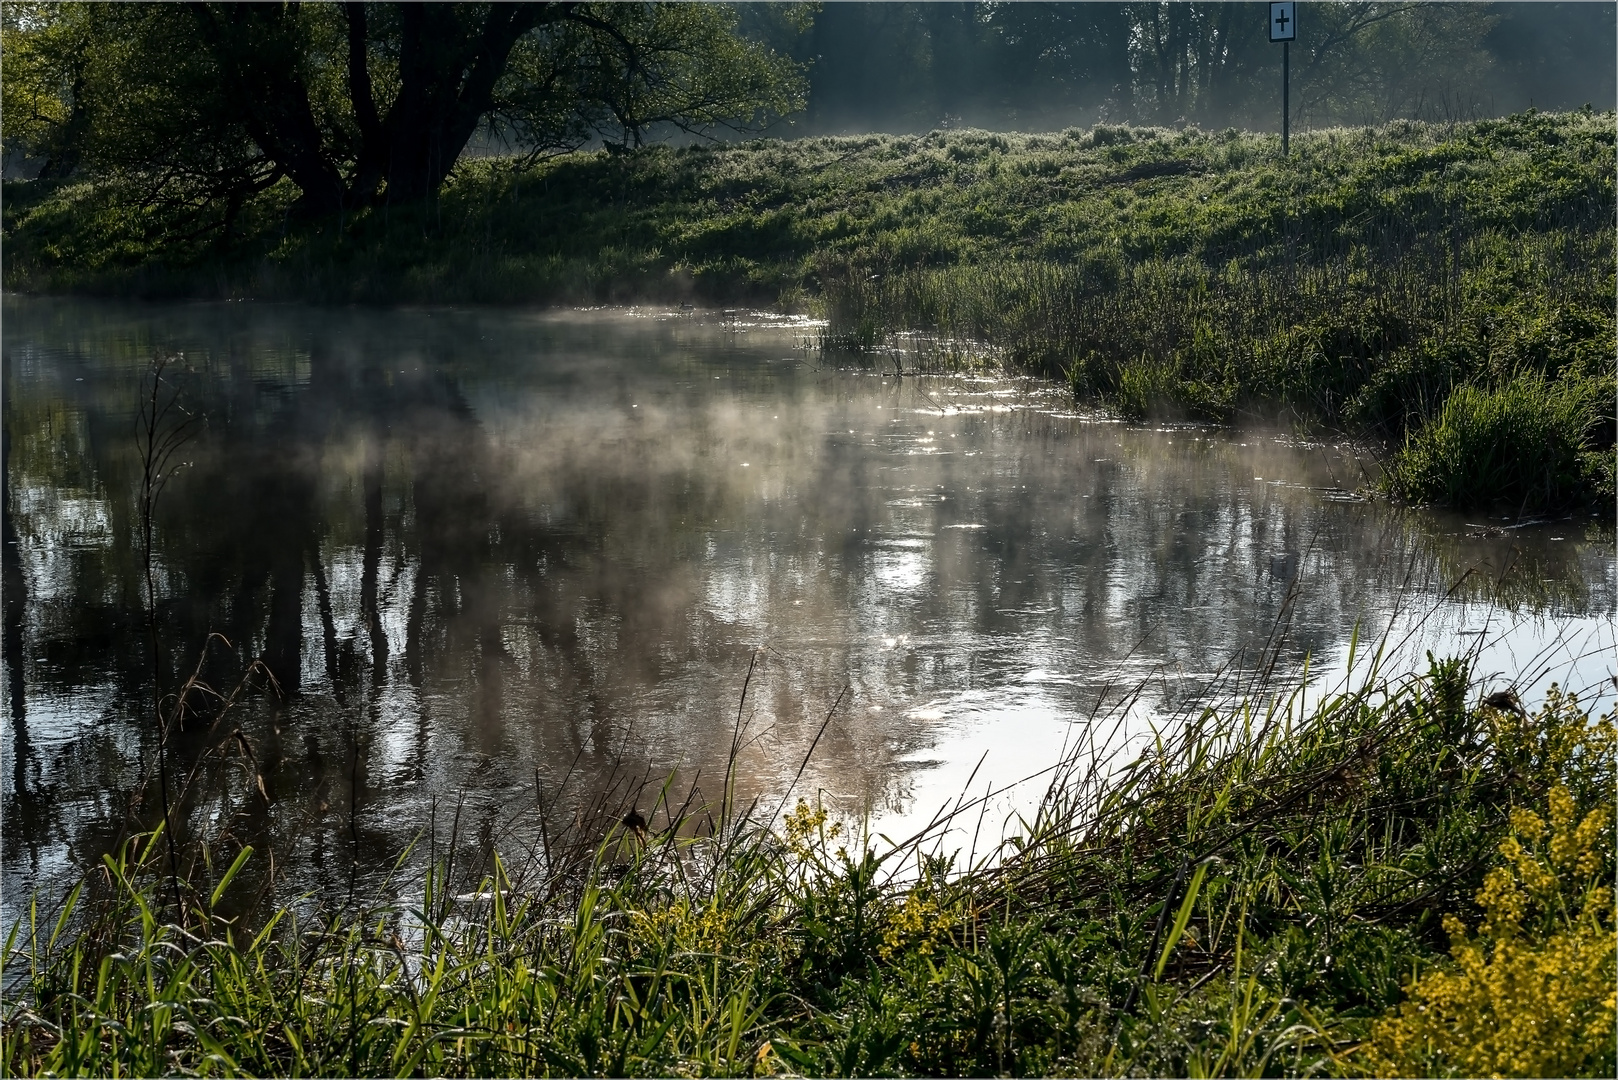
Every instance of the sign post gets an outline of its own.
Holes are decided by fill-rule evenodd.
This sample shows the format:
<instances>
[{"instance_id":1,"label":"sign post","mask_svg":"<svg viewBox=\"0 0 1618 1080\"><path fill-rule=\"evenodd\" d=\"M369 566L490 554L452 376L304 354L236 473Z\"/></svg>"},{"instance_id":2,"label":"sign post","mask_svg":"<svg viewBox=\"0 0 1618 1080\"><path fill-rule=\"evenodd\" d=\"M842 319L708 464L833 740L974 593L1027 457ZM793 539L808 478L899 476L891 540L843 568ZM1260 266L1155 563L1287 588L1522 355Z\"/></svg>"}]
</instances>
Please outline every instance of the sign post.
<instances>
[{"instance_id":1,"label":"sign post","mask_svg":"<svg viewBox=\"0 0 1618 1080\"><path fill-rule=\"evenodd\" d=\"M1270 2L1269 41L1283 43L1283 104L1282 115L1283 156L1289 155L1289 91L1290 75L1289 50L1290 42L1296 38L1296 13L1294 0L1285 0L1285 2Z\"/></svg>"}]
</instances>

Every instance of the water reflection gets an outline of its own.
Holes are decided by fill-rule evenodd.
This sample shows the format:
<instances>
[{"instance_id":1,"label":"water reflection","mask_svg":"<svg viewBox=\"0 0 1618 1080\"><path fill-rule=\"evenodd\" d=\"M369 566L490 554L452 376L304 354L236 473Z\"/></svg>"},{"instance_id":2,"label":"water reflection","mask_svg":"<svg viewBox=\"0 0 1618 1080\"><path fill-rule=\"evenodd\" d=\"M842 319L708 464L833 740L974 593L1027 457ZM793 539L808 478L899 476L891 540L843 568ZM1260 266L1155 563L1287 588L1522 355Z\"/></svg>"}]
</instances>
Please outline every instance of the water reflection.
<instances>
[{"instance_id":1,"label":"water reflection","mask_svg":"<svg viewBox=\"0 0 1618 1080\"><path fill-rule=\"evenodd\" d=\"M260 660L276 682L227 719L236 743L202 709L175 744L183 769L262 774L263 797L216 798L200 783L189 813L274 848L288 889L342 885L355 861L365 873L387 866L415 832L462 799L468 836L566 814L611 778L676 776L715 797L740 717L740 798L775 796L816 746L800 784L855 812L904 815L919 792L996 746L1008 771L1045 761L1108 691L1149 680L1146 704L1171 708L1231 662L1288 664L1340 650L1357 620L1385 621L1398 598L1434 603L1470 569L1460 600L1494 596L1557 618L1611 623L1615 580L1610 533L1581 520L1502 532L1505 523L1415 516L1328 498L1368 467L1351 450L1262 433L1133 429L1076 413L1061 392L1026 380L960 376L897 379L828 367L783 330L728 331L679 319L460 312L356 312L234 305L162 307L8 299L5 308L6 893L56 879L152 815L131 800L156 747L136 538L135 395L153 354L172 353L171 385L206 422L158 506L159 682L176 687L216 632L232 644L208 653L207 680L228 689Z\"/></svg>"}]
</instances>

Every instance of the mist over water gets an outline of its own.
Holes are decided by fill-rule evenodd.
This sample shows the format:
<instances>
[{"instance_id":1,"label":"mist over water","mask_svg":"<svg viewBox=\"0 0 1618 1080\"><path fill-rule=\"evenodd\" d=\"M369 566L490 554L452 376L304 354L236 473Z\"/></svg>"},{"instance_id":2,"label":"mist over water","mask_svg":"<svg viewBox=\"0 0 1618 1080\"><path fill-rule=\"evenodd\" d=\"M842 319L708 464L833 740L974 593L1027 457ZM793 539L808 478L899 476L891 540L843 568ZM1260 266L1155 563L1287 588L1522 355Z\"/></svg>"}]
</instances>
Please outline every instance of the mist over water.
<instances>
[{"instance_id":1,"label":"mist over water","mask_svg":"<svg viewBox=\"0 0 1618 1080\"><path fill-rule=\"evenodd\" d=\"M1035 773L1126 700L1140 728L1196 698L1222 671L1340 665L1357 623L1371 640L1391 622L1412 647L1459 652L1492 628L1485 668L1517 676L1540 651L1591 685L1608 676L1617 580L1610 527L1572 519L1540 525L1403 512L1343 497L1375 470L1358 450L1274 432L1129 427L1076 409L1066 390L1035 380L959 373L900 377L807 348L812 326L655 313L378 312L244 304L160 306L7 298L4 314L8 575L22 587L6 597L5 903L70 877L152 808L130 810L130 796L157 746L138 546L136 400L152 355L170 354L169 385L202 423L157 506L159 681L172 692L219 633L202 671L222 691L260 659L279 689L259 685L223 723L240 726L264 785L263 797L219 800L209 779L238 768L203 714L175 738L178 771L197 771L193 821L272 848L288 893L343 885L351 860L378 877L423 828L446 834L453 816L467 845L527 845L542 813L561 823L609 792L649 809L667 776L674 799L716 800L735 744L739 799L770 808L793 792L892 829L930 815L937 800Z\"/></svg>"}]
</instances>

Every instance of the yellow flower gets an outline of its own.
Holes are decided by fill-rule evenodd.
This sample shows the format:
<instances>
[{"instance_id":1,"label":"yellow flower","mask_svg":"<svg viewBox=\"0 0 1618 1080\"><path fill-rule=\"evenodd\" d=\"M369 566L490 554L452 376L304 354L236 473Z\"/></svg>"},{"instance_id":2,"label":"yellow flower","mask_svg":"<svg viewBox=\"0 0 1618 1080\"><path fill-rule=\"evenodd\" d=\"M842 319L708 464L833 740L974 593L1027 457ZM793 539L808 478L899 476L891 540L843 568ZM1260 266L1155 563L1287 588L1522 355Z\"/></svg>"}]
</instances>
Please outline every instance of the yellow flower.
<instances>
[{"instance_id":1,"label":"yellow flower","mask_svg":"<svg viewBox=\"0 0 1618 1080\"><path fill-rule=\"evenodd\" d=\"M1486 914L1478 937L1471 937L1461 919L1446 914L1443 925L1451 937L1453 966L1425 974L1410 988L1408 1001L1373 1024L1370 1041L1363 1050L1368 1071L1380 1076L1438 1075L1509 1076L1591 1075L1610 1065L1614 1055L1614 1025L1618 1020L1618 949L1612 891L1593 879L1612 858L1612 837L1605 808L1597 808L1575 827L1576 806L1569 790L1557 786L1547 798L1551 837L1542 855L1537 844L1545 834L1545 819L1523 809L1511 814L1512 835L1498 846L1503 862L1489 871L1476 898ZM1548 933L1524 922L1534 914L1553 920Z\"/></svg>"},{"instance_id":2,"label":"yellow flower","mask_svg":"<svg viewBox=\"0 0 1618 1080\"><path fill-rule=\"evenodd\" d=\"M827 840L834 840L842 834L843 827L840 823L826 824L828 816L824 808L811 808L807 802L800 799L795 808L784 820L785 842L788 849L800 859L808 859L817 848L822 847Z\"/></svg>"},{"instance_id":3,"label":"yellow flower","mask_svg":"<svg viewBox=\"0 0 1618 1080\"><path fill-rule=\"evenodd\" d=\"M1538 840L1544 831L1544 823L1536 814L1526 808L1514 808L1510 814L1510 824L1514 833L1527 839L1532 842ZM1515 837L1510 839L1505 843L1516 843Z\"/></svg>"},{"instance_id":4,"label":"yellow flower","mask_svg":"<svg viewBox=\"0 0 1618 1080\"><path fill-rule=\"evenodd\" d=\"M1574 802L1570 792L1564 787L1559 785L1551 790L1549 794L1550 816L1552 827L1559 832L1565 831L1572 820L1575 810Z\"/></svg>"},{"instance_id":5,"label":"yellow flower","mask_svg":"<svg viewBox=\"0 0 1618 1080\"><path fill-rule=\"evenodd\" d=\"M930 955L938 942L948 935L954 924L954 920L931 894L925 883L921 887L907 894L902 904L890 914L883 932L883 941L878 950L882 959L889 960L899 953L909 948L922 955Z\"/></svg>"}]
</instances>

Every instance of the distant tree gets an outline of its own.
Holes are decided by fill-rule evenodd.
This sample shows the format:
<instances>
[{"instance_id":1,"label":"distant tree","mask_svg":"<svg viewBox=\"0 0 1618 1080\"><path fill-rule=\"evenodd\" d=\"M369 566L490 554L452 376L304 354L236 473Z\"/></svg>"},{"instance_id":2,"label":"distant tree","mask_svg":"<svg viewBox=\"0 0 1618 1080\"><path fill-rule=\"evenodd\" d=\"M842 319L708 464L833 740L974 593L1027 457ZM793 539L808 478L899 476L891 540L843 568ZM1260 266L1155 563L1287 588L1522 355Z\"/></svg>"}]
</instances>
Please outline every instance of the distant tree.
<instances>
[{"instance_id":1,"label":"distant tree","mask_svg":"<svg viewBox=\"0 0 1618 1080\"><path fill-rule=\"evenodd\" d=\"M942 117L931 101L931 55L926 35L919 22L920 5L909 3L874 4L832 3L820 10L794 55L808 64L810 83L807 124L818 131L861 130L905 130L935 126Z\"/></svg>"},{"instance_id":2,"label":"distant tree","mask_svg":"<svg viewBox=\"0 0 1618 1080\"><path fill-rule=\"evenodd\" d=\"M1310 3L1303 12L1294 59L1298 121L1309 125L1381 123L1399 117L1427 119L1467 119L1487 110L1488 87L1493 79L1493 59L1487 47L1490 29L1499 20L1491 5L1474 4L1375 2Z\"/></svg>"},{"instance_id":3,"label":"distant tree","mask_svg":"<svg viewBox=\"0 0 1618 1080\"><path fill-rule=\"evenodd\" d=\"M1489 86L1489 107L1492 112L1516 112L1534 105L1542 109L1576 109L1588 103L1597 109L1612 110L1618 102L1618 4L1585 2L1563 3L1495 3L1490 10L1499 17L1488 34L1487 45L1496 62Z\"/></svg>"},{"instance_id":4,"label":"distant tree","mask_svg":"<svg viewBox=\"0 0 1618 1080\"><path fill-rule=\"evenodd\" d=\"M1291 50L1294 122L1313 126L1375 123L1398 117L1457 118L1484 110L1493 67L1486 40L1498 17L1487 4L1355 2L1313 2L1299 9L1298 38ZM1268 127L1277 122L1280 50L1270 45L1261 10L1255 5L1215 2L1155 3L1128 4L1136 116L1145 122Z\"/></svg>"},{"instance_id":5,"label":"distant tree","mask_svg":"<svg viewBox=\"0 0 1618 1080\"><path fill-rule=\"evenodd\" d=\"M1084 118L1122 120L1135 116L1135 80L1131 64L1130 43L1135 28L1127 4L1018 3L986 5L991 44L998 56L991 71L1004 88L1003 107L1024 126L1064 126Z\"/></svg>"},{"instance_id":6,"label":"distant tree","mask_svg":"<svg viewBox=\"0 0 1618 1080\"><path fill-rule=\"evenodd\" d=\"M794 40L771 29L772 4L739 4L747 30L810 65L807 127L815 131L921 130L958 123L1029 130L1107 121L1277 128L1281 49L1268 43L1264 4L1197 0L1136 0L1120 3L835 3L820 8L809 32ZM1306 126L1374 123L1398 117L1441 119L1500 113L1525 107L1536 97L1546 107L1613 104L1613 4L1430 3L1405 0L1313 0L1299 8L1299 37L1291 47L1294 122Z\"/></svg>"},{"instance_id":7,"label":"distant tree","mask_svg":"<svg viewBox=\"0 0 1618 1080\"><path fill-rule=\"evenodd\" d=\"M9 119L14 107L25 123L16 140L37 156L44 151L58 174L81 163L137 182L175 199L236 202L284 176L298 186L305 210L319 215L375 203L419 200L437 190L479 127L529 153L576 146L597 135L636 145L657 124L703 133L724 126L750 130L802 106L803 80L792 60L735 33L735 11L721 5L578 3L350 3L339 4L157 3L6 6L5 108Z\"/></svg>"},{"instance_id":8,"label":"distant tree","mask_svg":"<svg viewBox=\"0 0 1618 1080\"><path fill-rule=\"evenodd\" d=\"M1157 123L1224 123L1232 105L1243 96L1243 85L1256 43L1267 39L1267 32L1254 16L1257 7L1222 3L1142 3L1130 5L1132 61L1136 79L1135 100L1138 118Z\"/></svg>"}]
</instances>

